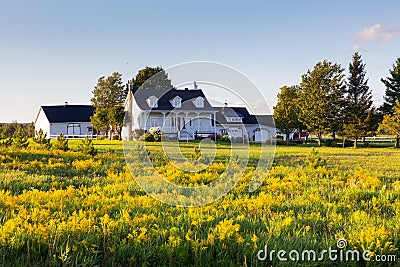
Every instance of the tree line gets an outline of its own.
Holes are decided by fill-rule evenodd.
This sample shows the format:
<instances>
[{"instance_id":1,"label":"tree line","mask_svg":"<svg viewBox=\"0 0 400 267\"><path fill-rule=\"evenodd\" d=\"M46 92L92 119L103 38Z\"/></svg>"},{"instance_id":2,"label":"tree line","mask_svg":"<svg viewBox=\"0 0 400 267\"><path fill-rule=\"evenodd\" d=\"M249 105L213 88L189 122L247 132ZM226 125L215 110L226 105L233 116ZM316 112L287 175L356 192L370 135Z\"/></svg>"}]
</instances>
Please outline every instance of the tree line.
<instances>
[{"instance_id":1,"label":"tree line","mask_svg":"<svg viewBox=\"0 0 400 267\"><path fill-rule=\"evenodd\" d=\"M372 92L368 85L368 79L366 75L366 66L360 54L357 52L352 55L352 60L349 64L347 78L342 65L325 60L319 62L311 69L301 76L301 81L299 85L281 87L277 97L278 101L274 109L274 116L276 127L286 135L286 145L289 141L289 134L295 130L306 129L317 136L319 147L322 143L322 136L329 133L336 139L336 134L354 139L353 146L357 147L357 140L379 132L385 132L396 136L396 147L399 147L400 131L400 58L398 58L389 71L389 76L380 80L386 87L383 105L379 107L373 106Z\"/></svg>"}]
</instances>

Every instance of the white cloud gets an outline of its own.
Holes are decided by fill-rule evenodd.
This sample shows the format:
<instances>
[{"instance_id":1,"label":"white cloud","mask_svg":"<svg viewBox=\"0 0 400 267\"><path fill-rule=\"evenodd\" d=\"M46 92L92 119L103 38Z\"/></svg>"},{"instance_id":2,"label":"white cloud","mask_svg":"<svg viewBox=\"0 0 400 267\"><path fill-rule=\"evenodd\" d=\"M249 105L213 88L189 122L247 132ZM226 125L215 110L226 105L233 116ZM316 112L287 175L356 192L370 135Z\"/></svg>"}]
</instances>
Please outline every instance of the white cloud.
<instances>
[{"instance_id":1,"label":"white cloud","mask_svg":"<svg viewBox=\"0 0 400 267\"><path fill-rule=\"evenodd\" d=\"M352 49L353 52L357 52L361 49L360 48L359 44L357 44L353 46Z\"/></svg>"},{"instance_id":2,"label":"white cloud","mask_svg":"<svg viewBox=\"0 0 400 267\"><path fill-rule=\"evenodd\" d=\"M400 29L392 30L385 29L381 24L377 24L366 28L356 34L356 37L357 41L362 42L383 42L400 35Z\"/></svg>"}]
</instances>

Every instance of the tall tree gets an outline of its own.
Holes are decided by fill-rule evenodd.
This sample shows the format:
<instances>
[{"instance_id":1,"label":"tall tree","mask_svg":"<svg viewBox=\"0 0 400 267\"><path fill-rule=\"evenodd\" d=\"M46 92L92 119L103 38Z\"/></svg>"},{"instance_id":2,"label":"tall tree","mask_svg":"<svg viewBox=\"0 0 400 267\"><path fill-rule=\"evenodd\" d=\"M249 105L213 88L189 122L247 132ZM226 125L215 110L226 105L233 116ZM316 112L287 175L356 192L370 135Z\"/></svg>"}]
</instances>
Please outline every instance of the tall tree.
<instances>
[{"instance_id":1,"label":"tall tree","mask_svg":"<svg viewBox=\"0 0 400 267\"><path fill-rule=\"evenodd\" d=\"M159 66L157 67L151 67L147 66L143 69L139 70L135 77L130 82L133 86L134 90L140 89L141 85L143 89L151 89L170 90L174 88L171 81L168 77L168 75L163 68Z\"/></svg>"},{"instance_id":2,"label":"tall tree","mask_svg":"<svg viewBox=\"0 0 400 267\"><path fill-rule=\"evenodd\" d=\"M395 105L391 113L384 115L383 121L382 122L379 127L379 130L382 130L394 135L395 135L396 139L395 147L398 148L400 147L400 101L395 104Z\"/></svg>"},{"instance_id":3,"label":"tall tree","mask_svg":"<svg viewBox=\"0 0 400 267\"><path fill-rule=\"evenodd\" d=\"M278 99L277 105L274 108L274 119L276 127L282 131L286 136L286 145L290 144L289 143L289 134L295 129L300 127L300 123L298 119L299 109L297 105L298 91L298 87L294 86L289 87L285 86L281 87L277 97Z\"/></svg>"},{"instance_id":4,"label":"tall tree","mask_svg":"<svg viewBox=\"0 0 400 267\"><path fill-rule=\"evenodd\" d=\"M125 98L126 97L125 88L122 81L122 75L115 71L113 74L106 78L104 76L99 78L97 84L92 92L93 96L91 100L93 105L97 109L102 109L111 108L115 106L115 105L124 104Z\"/></svg>"},{"instance_id":5,"label":"tall tree","mask_svg":"<svg viewBox=\"0 0 400 267\"><path fill-rule=\"evenodd\" d=\"M373 105L372 94L368 84L368 79L366 79L366 74L365 65L362 61L361 56L356 52L353 56L352 61L349 65L349 76L347 82L346 92L345 96L346 104L344 127L344 133L354 139L354 147L357 147L357 140L361 137L366 136L367 133L370 127L370 122L372 118L373 110Z\"/></svg>"},{"instance_id":6,"label":"tall tree","mask_svg":"<svg viewBox=\"0 0 400 267\"><path fill-rule=\"evenodd\" d=\"M95 108L95 114L91 117L91 121L93 126L98 129L104 129L108 132L109 127L110 129L115 130L122 126L122 121L114 118L119 118L125 114L123 106L125 100L126 94L125 87L122 81L122 75L115 71L112 75L106 78L104 77L100 77L97 84L92 92L93 96L91 100L93 105ZM117 111L120 114L116 114ZM118 134L120 135L120 131Z\"/></svg>"},{"instance_id":7,"label":"tall tree","mask_svg":"<svg viewBox=\"0 0 400 267\"><path fill-rule=\"evenodd\" d=\"M383 78L382 77L381 81L385 86L386 87L384 99L384 102L380 109L383 113L384 114L388 114L393 112L393 108L396 103L396 102L400 101L400 56L396 61L392 68L389 72L390 76L385 79Z\"/></svg>"},{"instance_id":8,"label":"tall tree","mask_svg":"<svg viewBox=\"0 0 400 267\"><path fill-rule=\"evenodd\" d=\"M319 62L314 66L313 70L308 70L306 74L302 75L302 82L301 80L298 102L300 113L299 120L306 126L308 130L312 131L318 136L318 145L321 146L322 136L324 133L333 132L337 130L343 120L344 100L344 90L345 88L343 79L344 77L343 70L339 64L334 63L324 60L323 62Z\"/></svg>"}]
</instances>

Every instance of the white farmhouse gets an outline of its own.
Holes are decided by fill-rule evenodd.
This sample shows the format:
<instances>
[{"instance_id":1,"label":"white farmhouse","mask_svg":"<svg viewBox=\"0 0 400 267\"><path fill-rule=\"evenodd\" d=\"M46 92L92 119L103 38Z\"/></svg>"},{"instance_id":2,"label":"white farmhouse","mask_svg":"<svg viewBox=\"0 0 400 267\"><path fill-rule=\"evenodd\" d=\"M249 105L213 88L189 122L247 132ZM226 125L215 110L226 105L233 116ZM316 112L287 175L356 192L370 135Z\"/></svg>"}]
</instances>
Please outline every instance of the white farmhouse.
<instances>
[{"instance_id":1,"label":"white farmhouse","mask_svg":"<svg viewBox=\"0 0 400 267\"><path fill-rule=\"evenodd\" d=\"M133 131L137 129L148 131L153 127L160 127L163 133L172 138L178 138L182 140L193 140L196 135L205 136L216 133L217 129L215 123L217 110L211 106L201 90L191 90L187 89L183 90L172 89L167 91L156 89L140 89L133 93L130 89L125 104L125 108L129 115L129 121L127 129L123 133L124 139L133 139Z\"/></svg>"},{"instance_id":2,"label":"white farmhouse","mask_svg":"<svg viewBox=\"0 0 400 267\"><path fill-rule=\"evenodd\" d=\"M38 131L41 129L51 138L56 138L62 132L67 138L81 138L87 136L91 136L93 133L93 128L91 124L90 118L94 113L94 108L90 105L70 105L66 102L65 105L45 106L41 106L35 120L35 130Z\"/></svg>"},{"instance_id":3,"label":"white farmhouse","mask_svg":"<svg viewBox=\"0 0 400 267\"><path fill-rule=\"evenodd\" d=\"M212 107L201 89L200 90L194 82L194 89L187 89L181 90L173 89L169 90L149 89L129 90L125 104L125 110L127 111L129 120L124 128L122 135L123 139L133 140L135 136L135 130L148 131L153 127L159 127L168 137L183 140L193 140L197 136L208 137L206 136L221 134L227 134L233 138L247 139L254 142L264 142L275 136L276 132L273 120L272 115L251 115L245 107Z\"/></svg>"}]
</instances>

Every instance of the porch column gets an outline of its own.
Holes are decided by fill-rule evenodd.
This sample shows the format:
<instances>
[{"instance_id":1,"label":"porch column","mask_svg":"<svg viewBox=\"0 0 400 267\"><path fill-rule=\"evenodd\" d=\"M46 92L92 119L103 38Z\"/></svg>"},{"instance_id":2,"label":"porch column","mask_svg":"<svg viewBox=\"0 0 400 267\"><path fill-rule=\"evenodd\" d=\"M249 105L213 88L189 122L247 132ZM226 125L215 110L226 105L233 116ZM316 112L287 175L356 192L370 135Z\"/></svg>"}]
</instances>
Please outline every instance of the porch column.
<instances>
[{"instance_id":1,"label":"porch column","mask_svg":"<svg viewBox=\"0 0 400 267\"><path fill-rule=\"evenodd\" d=\"M162 127L162 132L165 132L165 112L161 113L163 114Z\"/></svg>"},{"instance_id":2,"label":"porch column","mask_svg":"<svg viewBox=\"0 0 400 267\"><path fill-rule=\"evenodd\" d=\"M216 113L214 113L213 116L214 121L213 122L214 128L214 132L215 142L217 140L217 136L216 123Z\"/></svg>"},{"instance_id":3,"label":"porch column","mask_svg":"<svg viewBox=\"0 0 400 267\"><path fill-rule=\"evenodd\" d=\"M197 117L198 121L197 124L197 132L199 132L200 126L200 113L197 113Z\"/></svg>"}]
</instances>

